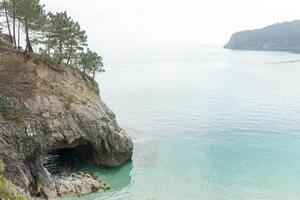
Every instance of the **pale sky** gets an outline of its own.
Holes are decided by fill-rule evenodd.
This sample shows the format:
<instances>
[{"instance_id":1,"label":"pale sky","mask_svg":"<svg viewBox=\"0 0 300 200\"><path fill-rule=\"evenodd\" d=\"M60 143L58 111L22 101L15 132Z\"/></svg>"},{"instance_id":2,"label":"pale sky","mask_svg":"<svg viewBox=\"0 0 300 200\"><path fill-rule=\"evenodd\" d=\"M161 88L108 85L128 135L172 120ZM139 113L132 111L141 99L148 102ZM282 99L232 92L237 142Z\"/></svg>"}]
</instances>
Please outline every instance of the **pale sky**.
<instances>
[{"instance_id":1,"label":"pale sky","mask_svg":"<svg viewBox=\"0 0 300 200\"><path fill-rule=\"evenodd\" d=\"M226 43L232 33L240 30L258 28L278 22L300 19L300 0L42 0L46 5L46 10L57 11L62 11L67 10L70 16L77 20L88 33L90 46L98 46L102 44L165 44L222 44Z\"/></svg>"}]
</instances>

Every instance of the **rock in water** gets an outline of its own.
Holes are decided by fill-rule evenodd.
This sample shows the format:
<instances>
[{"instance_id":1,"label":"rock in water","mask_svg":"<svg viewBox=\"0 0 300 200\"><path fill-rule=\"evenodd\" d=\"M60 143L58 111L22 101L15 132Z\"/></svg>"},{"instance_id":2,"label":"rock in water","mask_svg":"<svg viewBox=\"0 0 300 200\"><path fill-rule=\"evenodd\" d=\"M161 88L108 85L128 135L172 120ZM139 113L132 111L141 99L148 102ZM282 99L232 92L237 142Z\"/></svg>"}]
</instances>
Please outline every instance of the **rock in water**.
<instances>
[{"instance_id":1,"label":"rock in water","mask_svg":"<svg viewBox=\"0 0 300 200\"><path fill-rule=\"evenodd\" d=\"M107 187L105 184L99 181L94 179L91 175L80 172L76 173L71 175L72 176L67 176L63 177L57 181L56 180L55 186L56 184L57 194L60 196L82 195L84 195L100 189L106 189Z\"/></svg>"},{"instance_id":2,"label":"rock in water","mask_svg":"<svg viewBox=\"0 0 300 200\"><path fill-rule=\"evenodd\" d=\"M56 196L55 184L44 164L44 159L49 154L58 154L61 162L85 163L97 166L104 166L113 167L118 166L131 159L133 150L133 144L127 133L118 125L114 114L100 98L98 84L89 77L84 75L78 70L64 66L49 67L43 64L38 58L33 58L32 62L24 63L22 56L11 50L0 49L1 56L0 61L0 158L6 165L5 176L21 187L34 194L43 195L52 198Z\"/></svg>"}]
</instances>

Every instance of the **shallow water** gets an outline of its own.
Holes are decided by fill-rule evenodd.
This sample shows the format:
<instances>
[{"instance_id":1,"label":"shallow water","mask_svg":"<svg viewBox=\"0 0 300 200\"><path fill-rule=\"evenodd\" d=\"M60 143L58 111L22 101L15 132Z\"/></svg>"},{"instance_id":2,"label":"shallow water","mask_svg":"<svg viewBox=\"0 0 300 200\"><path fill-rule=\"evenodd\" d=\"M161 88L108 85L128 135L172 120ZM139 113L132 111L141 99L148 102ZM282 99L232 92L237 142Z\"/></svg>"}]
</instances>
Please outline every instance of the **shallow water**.
<instances>
[{"instance_id":1,"label":"shallow water","mask_svg":"<svg viewBox=\"0 0 300 200\"><path fill-rule=\"evenodd\" d=\"M104 179L112 186L112 190L70 199L91 200L116 200L120 199L137 200L172 200L176 199L235 200L290 200L300 199L300 61L300 55L280 52L266 52L232 51L212 46L128 46L124 47L102 47L107 72L97 76L100 86L103 100L114 110L121 126L129 132L134 141L135 149L132 163L128 163L122 167L113 169L99 169L87 168Z\"/></svg>"}]
</instances>

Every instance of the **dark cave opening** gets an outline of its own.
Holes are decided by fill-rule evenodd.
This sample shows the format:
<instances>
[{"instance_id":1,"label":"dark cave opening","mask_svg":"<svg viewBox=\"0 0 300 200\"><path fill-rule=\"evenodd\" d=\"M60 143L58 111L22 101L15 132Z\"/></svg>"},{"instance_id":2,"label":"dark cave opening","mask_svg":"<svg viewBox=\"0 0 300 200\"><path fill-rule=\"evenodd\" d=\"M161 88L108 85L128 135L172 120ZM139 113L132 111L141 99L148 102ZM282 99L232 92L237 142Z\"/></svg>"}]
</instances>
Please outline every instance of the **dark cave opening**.
<instances>
[{"instance_id":1,"label":"dark cave opening","mask_svg":"<svg viewBox=\"0 0 300 200\"><path fill-rule=\"evenodd\" d=\"M51 175L63 174L67 174L73 170L75 168L80 165L90 165L93 161L94 150L92 146L88 144L84 145L80 145L72 148L62 148L51 152L43 158L43 164L44 166L48 171Z\"/></svg>"}]
</instances>

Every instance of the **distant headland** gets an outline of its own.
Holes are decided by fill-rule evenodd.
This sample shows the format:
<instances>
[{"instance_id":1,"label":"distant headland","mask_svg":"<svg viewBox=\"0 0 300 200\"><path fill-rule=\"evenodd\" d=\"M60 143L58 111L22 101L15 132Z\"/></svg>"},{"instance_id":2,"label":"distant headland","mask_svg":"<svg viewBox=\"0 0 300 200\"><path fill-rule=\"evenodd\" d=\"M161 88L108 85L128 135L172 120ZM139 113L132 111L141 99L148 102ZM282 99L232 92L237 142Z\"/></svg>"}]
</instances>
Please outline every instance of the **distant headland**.
<instances>
[{"instance_id":1,"label":"distant headland","mask_svg":"<svg viewBox=\"0 0 300 200\"><path fill-rule=\"evenodd\" d=\"M223 47L228 49L251 50L256 50L279 51L288 51L298 53L300 53L300 20L297 20L289 22L278 23L264 27L264 28L260 29L241 31L233 34L230 39L228 43Z\"/></svg>"}]
</instances>

